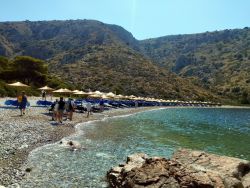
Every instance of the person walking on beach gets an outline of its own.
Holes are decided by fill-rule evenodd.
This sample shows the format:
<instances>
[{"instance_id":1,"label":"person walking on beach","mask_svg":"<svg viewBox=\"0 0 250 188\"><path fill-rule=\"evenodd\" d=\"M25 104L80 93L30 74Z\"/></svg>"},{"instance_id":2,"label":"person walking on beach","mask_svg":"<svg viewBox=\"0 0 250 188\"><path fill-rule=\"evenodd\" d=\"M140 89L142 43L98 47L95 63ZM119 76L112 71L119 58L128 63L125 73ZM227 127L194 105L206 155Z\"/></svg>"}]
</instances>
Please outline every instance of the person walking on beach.
<instances>
[{"instance_id":1,"label":"person walking on beach","mask_svg":"<svg viewBox=\"0 0 250 188\"><path fill-rule=\"evenodd\" d=\"M21 115L21 116L25 114L25 110L27 105L27 96L26 96L24 91L22 91L22 97L19 107Z\"/></svg>"},{"instance_id":2,"label":"person walking on beach","mask_svg":"<svg viewBox=\"0 0 250 188\"><path fill-rule=\"evenodd\" d=\"M87 119L89 117L91 110L92 106L91 108L91 103L89 101L86 106L87 110Z\"/></svg>"},{"instance_id":3,"label":"person walking on beach","mask_svg":"<svg viewBox=\"0 0 250 188\"><path fill-rule=\"evenodd\" d=\"M58 108L59 104L58 103L58 99L57 99L52 103L51 107L52 113L53 111L52 115L52 119L53 121L57 121L58 119Z\"/></svg>"},{"instance_id":4,"label":"person walking on beach","mask_svg":"<svg viewBox=\"0 0 250 188\"><path fill-rule=\"evenodd\" d=\"M75 112L75 105L74 101L70 98L69 97L67 104L67 111L69 120L72 121L73 115L74 110Z\"/></svg>"},{"instance_id":5,"label":"person walking on beach","mask_svg":"<svg viewBox=\"0 0 250 188\"><path fill-rule=\"evenodd\" d=\"M65 100L64 102L63 97L60 97L60 99L58 103L58 120L61 124L62 123L63 115L65 108Z\"/></svg>"},{"instance_id":6,"label":"person walking on beach","mask_svg":"<svg viewBox=\"0 0 250 188\"><path fill-rule=\"evenodd\" d=\"M103 112L104 110L104 101L105 100L101 99L99 104L100 108L100 111Z\"/></svg>"}]
</instances>

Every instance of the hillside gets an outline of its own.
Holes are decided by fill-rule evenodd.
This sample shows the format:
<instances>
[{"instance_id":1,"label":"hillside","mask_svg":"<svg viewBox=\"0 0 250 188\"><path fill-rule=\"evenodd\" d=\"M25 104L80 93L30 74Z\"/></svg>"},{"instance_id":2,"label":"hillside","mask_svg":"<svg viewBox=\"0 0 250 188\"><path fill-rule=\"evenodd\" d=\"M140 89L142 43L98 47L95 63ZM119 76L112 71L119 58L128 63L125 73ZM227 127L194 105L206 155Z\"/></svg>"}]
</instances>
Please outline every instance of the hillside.
<instances>
[{"instance_id":1,"label":"hillside","mask_svg":"<svg viewBox=\"0 0 250 188\"><path fill-rule=\"evenodd\" d=\"M6 56L12 58L18 55L25 55L30 56L44 60L48 63L48 69L51 74L70 83L79 88L86 89L98 89L104 91L111 90L118 93L169 98L192 99L202 100L207 99L217 100L219 97L211 92L216 91L223 98L225 94L231 98L236 96L240 99L245 92L248 92L249 80L248 76L249 64L249 60L243 51L249 47L247 41L240 43L243 41L242 37L249 34L249 29L237 30L238 34L238 38L231 37L232 34L222 34L227 31L212 33L208 33L193 35L184 35L164 37L140 41L136 40L133 35L121 27L116 25L105 24L94 20L67 20L69 21L6 22L0 23L0 55ZM238 47L231 41L238 41ZM230 44L226 49L225 44ZM220 46L219 51L215 46Z\"/></svg>"},{"instance_id":2,"label":"hillside","mask_svg":"<svg viewBox=\"0 0 250 188\"><path fill-rule=\"evenodd\" d=\"M32 22L28 21L22 22L4 22L0 23L0 55L8 56L12 56L17 54L22 55L28 55L37 58L44 59L48 59L61 52L73 50L90 45L109 45L113 44L126 45L130 45L134 48L138 48L136 46L137 41L133 38L132 34L128 32L119 26L106 24L97 21L89 20L70 20L66 21L42 21Z\"/></svg>"},{"instance_id":3,"label":"hillside","mask_svg":"<svg viewBox=\"0 0 250 188\"><path fill-rule=\"evenodd\" d=\"M250 28L243 28L245 29L223 30L225 31L208 32L199 34L168 36L140 41L141 52L155 62L155 63L167 68L168 70L172 71L185 78L192 77L196 78L199 83L204 87L212 90L221 95L224 95L239 99L243 96L250 92Z\"/></svg>"},{"instance_id":4,"label":"hillside","mask_svg":"<svg viewBox=\"0 0 250 188\"><path fill-rule=\"evenodd\" d=\"M203 89L193 85L190 81L182 79L175 75L157 67L153 63L146 59L141 55L128 48L113 46L108 47L106 46L94 46L88 48L88 52L81 60L68 64L62 63L60 55L51 60L51 70L62 78L69 80L75 85L77 85L86 89L89 88L96 90L96 89L107 92L111 90L112 91L129 95L134 94L141 96L150 96L166 98L192 99L202 100L206 99L210 99L214 100L216 97ZM84 49L81 53L85 54Z\"/></svg>"}]
</instances>

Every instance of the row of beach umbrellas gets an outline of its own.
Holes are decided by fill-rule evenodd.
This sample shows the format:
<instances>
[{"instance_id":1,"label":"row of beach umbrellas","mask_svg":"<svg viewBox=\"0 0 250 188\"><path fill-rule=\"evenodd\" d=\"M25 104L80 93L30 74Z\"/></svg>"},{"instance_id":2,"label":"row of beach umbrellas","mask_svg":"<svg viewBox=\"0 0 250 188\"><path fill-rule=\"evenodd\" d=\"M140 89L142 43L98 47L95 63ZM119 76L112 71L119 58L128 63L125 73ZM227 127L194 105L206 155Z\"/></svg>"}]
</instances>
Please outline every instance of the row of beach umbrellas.
<instances>
[{"instance_id":1,"label":"row of beach umbrellas","mask_svg":"<svg viewBox=\"0 0 250 188\"><path fill-rule=\"evenodd\" d=\"M123 96L121 95L117 95L111 92L108 93L104 93L99 91L91 92L87 92L76 90L72 91L68 89L64 88L63 88L56 90L50 87L46 86L42 87L37 89L42 90L49 92L56 93L66 94L70 94L81 95L90 96L94 98L122 98ZM14 87L18 87L22 88L29 87L31 87L27 85L20 82L14 82L16 83L9 84L7 85Z\"/></svg>"},{"instance_id":2,"label":"row of beach umbrellas","mask_svg":"<svg viewBox=\"0 0 250 188\"><path fill-rule=\"evenodd\" d=\"M122 94L117 95L112 92L105 93L103 92L98 91L92 92L87 92L76 90L72 91L68 89L64 88L63 88L56 90L50 87L46 86L42 87L37 89L42 90L43 90L48 92L66 94L71 94L84 96L89 96L93 98L98 98L107 99L111 98L116 99L123 99L142 100L153 101L157 101L156 99L152 98L147 98L137 97L133 95L128 96L120 95ZM17 83L7 84L10 86L17 87L21 87L25 88L26 87L31 87L27 85L20 82L15 82Z\"/></svg>"},{"instance_id":3,"label":"row of beach umbrellas","mask_svg":"<svg viewBox=\"0 0 250 188\"><path fill-rule=\"evenodd\" d=\"M117 95L111 92L106 93L98 91L92 92L87 92L76 90L72 91L68 89L64 88L63 88L56 90L47 86L46 86L39 88L39 90L43 90L48 92L66 94L71 94L85 96L91 96L89 97L94 98L111 99L109 98L115 99L119 99L138 100L148 101L161 102L180 103L194 103L192 104L201 103L208 104L212 102L191 101L186 101L170 100L158 99L152 98L146 97L148 98L143 97L139 97L132 95L128 96L120 95L122 94ZM31 87L27 85L20 82L15 82L17 83L8 84L9 86L16 87Z\"/></svg>"}]
</instances>

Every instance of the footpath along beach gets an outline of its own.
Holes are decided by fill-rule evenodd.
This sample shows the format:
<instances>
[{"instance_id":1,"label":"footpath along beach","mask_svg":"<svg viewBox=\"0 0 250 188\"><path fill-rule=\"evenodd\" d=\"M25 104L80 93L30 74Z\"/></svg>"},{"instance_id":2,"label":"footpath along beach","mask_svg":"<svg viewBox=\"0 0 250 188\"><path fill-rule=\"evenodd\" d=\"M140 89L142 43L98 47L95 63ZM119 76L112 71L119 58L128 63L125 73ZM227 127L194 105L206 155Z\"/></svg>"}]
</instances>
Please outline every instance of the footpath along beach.
<instances>
[{"instance_id":1,"label":"footpath along beach","mask_svg":"<svg viewBox=\"0 0 250 188\"><path fill-rule=\"evenodd\" d=\"M86 118L86 113L74 113L73 121L64 121L63 124L57 124L53 121L51 121L51 115L48 114L48 107L43 107L33 106L38 98L28 98L32 105L26 110L26 114L21 117L19 109L11 107L7 107L3 105L6 98L1 98L0 101L0 185L7 186L18 182L26 174L21 169L29 154L32 150L43 145L53 143L62 139L62 138L72 134L75 132L75 126L77 123L95 120L99 120L105 117L109 117L130 114L147 110L159 108L160 107L153 107L133 108L108 110L101 113L95 113L88 118Z\"/></svg>"}]
</instances>

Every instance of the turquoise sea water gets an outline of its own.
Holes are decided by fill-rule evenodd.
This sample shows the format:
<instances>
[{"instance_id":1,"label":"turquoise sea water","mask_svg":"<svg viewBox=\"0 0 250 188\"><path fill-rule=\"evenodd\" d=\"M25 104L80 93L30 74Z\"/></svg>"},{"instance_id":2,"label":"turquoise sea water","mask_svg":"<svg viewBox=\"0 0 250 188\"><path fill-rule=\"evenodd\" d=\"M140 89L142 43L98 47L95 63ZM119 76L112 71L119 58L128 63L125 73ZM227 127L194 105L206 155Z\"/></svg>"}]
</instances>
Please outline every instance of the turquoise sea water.
<instances>
[{"instance_id":1,"label":"turquoise sea water","mask_svg":"<svg viewBox=\"0 0 250 188\"><path fill-rule=\"evenodd\" d=\"M76 151L72 151L58 143L46 146L33 151L28 160L27 167L33 168L27 179L21 182L21 187L107 187L105 180L106 171L115 166L125 161L127 155L137 152L142 152L146 153L150 156L156 156L170 157L173 152L180 147L202 150L222 155L237 157L244 159L250 160L250 109L233 109L211 108L171 108L161 110L149 111L128 116L112 118L108 118L102 121L97 121L77 126L81 133L64 139L78 141L85 149Z\"/></svg>"}]
</instances>

